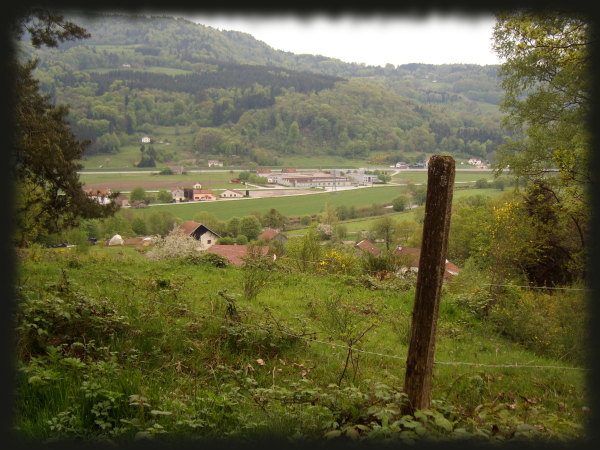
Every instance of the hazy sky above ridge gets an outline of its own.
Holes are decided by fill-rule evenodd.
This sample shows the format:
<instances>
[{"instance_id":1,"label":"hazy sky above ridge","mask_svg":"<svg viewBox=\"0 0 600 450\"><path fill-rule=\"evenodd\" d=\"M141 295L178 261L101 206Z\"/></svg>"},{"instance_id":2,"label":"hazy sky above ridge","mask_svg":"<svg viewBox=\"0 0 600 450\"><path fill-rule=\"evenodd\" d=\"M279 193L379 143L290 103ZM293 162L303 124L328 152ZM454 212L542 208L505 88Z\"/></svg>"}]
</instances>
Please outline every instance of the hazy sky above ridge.
<instances>
[{"instance_id":1,"label":"hazy sky above ridge","mask_svg":"<svg viewBox=\"0 0 600 450\"><path fill-rule=\"evenodd\" d=\"M193 13L188 11L184 14L174 14L192 21L223 30L234 30L246 32L274 48L299 54L306 53L336 58L346 62L354 62L382 66L388 63L395 65L411 63L446 64L452 63L499 64L501 60L491 51L491 39L494 20L492 14L430 14L421 16L401 15L341 15L337 16L319 15L307 16L285 15L237 15Z\"/></svg>"}]
</instances>

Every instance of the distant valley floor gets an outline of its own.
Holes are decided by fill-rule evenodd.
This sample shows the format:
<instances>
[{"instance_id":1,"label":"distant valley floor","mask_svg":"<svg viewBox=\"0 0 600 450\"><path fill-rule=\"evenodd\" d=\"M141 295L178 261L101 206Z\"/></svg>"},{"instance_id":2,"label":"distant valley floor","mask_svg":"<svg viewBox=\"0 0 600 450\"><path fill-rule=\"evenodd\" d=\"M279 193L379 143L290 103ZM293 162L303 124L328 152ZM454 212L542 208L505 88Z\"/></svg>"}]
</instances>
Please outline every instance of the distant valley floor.
<instances>
[{"instance_id":1,"label":"distant valley floor","mask_svg":"<svg viewBox=\"0 0 600 450\"><path fill-rule=\"evenodd\" d=\"M171 190L178 186L176 182L166 180L162 181L133 181L113 181L85 184L85 189L95 189L104 190L109 189L112 191L122 191L126 192L131 191L136 187L141 186L148 191L154 191L162 189ZM260 198L277 197L286 195L298 195L324 192L320 190L300 189L261 189L257 190L250 190L250 198ZM242 186L232 185L231 189L243 191L246 189ZM203 187L219 183L202 182Z\"/></svg>"}]
</instances>

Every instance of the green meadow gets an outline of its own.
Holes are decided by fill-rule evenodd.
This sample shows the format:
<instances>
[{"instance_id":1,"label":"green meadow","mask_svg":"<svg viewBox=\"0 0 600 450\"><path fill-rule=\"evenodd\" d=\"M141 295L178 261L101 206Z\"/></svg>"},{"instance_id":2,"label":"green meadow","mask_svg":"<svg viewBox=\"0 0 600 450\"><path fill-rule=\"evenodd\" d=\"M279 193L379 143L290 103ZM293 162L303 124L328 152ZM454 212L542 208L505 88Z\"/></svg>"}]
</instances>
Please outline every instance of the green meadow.
<instances>
[{"instance_id":1,"label":"green meadow","mask_svg":"<svg viewBox=\"0 0 600 450\"><path fill-rule=\"evenodd\" d=\"M338 222L345 226L347 231L352 233L357 232L365 232L372 229L374 224L382 216L377 216L373 217L359 218ZM454 200L464 197L475 195L482 195L488 197L495 197L501 195L504 191L497 189L466 189L464 190L458 190L454 192L453 197ZM388 212L392 210L388 209L386 213L393 217L395 221L399 222L404 220L408 221L415 220L415 210L411 209L400 212ZM294 229L290 234L301 235L305 233L308 228L302 228L298 229ZM351 240L354 236L349 236L346 240Z\"/></svg>"},{"instance_id":2,"label":"green meadow","mask_svg":"<svg viewBox=\"0 0 600 450\"><path fill-rule=\"evenodd\" d=\"M320 191L314 194L298 195L284 197L264 198L253 198L234 200L222 200L211 202L199 202L149 206L148 210L167 210L183 220L191 220L196 213L206 211L211 213L221 220L227 220L233 216L240 217L248 215L254 211L265 212L272 208L277 209L282 215L293 216L318 213L323 210L328 201L334 207L345 205L366 206L375 203L391 203L393 198L403 192L405 188L398 186L385 186L383 187L365 188L342 191L336 193Z\"/></svg>"},{"instance_id":3,"label":"green meadow","mask_svg":"<svg viewBox=\"0 0 600 450\"><path fill-rule=\"evenodd\" d=\"M539 303L546 294L510 287L488 317L481 317L469 302L472 289L467 278L458 278L444 287L439 311L430 408L407 416L399 408L407 401L402 391L410 334L410 320L415 294L415 277L401 274L382 280L372 276L363 257L318 246L320 255L304 268L292 251L273 262L240 267L220 265L218 259L195 256L149 260L142 248L94 246L86 250L33 248L20 254L17 321L15 414L13 431L25 442L54 442L65 440L122 445L137 441L170 444L258 443L277 438L284 445L374 443L412 444L428 440L476 443L580 443L586 432L588 400L586 374L577 362L550 356L547 348L533 352L534 337L548 335L548 319L540 315ZM577 335L585 316L569 316L582 299L575 293L564 293L558 313L569 318L565 332ZM524 308L537 317L521 334L526 340L511 340L495 320L519 320ZM552 342L559 356L561 341Z\"/></svg>"}]
</instances>

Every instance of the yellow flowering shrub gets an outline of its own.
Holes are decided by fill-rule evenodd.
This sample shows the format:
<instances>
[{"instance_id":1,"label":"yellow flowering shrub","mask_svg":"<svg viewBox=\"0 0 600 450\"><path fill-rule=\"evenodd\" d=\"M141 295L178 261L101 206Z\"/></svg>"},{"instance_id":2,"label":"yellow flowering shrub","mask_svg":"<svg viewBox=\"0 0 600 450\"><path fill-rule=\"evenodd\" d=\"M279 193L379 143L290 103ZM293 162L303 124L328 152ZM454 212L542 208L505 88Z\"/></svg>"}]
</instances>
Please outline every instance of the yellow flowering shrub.
<instances>
[{"instance_id":1,"label":"yellow flowering shrub","mask_svg":"<svg viewBox=\"0 0 600 450\"><path fill-rule=\"evenodd\" d=\"M348 275L353 274L360 266L359 260L354 255L334 249L332 249L324 255L323 259L320 260L317 266L317 272L322 273L341 274Z\"/></svg>"},{"instance_id":2,"label":"yellow flowering shrub","mask_svg":"<svg viewBox=\"0 0 600 450\"><path fill-rule=\"evenodd\" d=\"M519 291L512 289L502 293L500 301L492 310L490 318L497 327L499 331L528 348L541 354L547 354L559 359L570 360L578 364L583 364L585 360L585 344L587 340L587 298L584 291L572 290L531 290Z\"/></svg>"}]
</instances>

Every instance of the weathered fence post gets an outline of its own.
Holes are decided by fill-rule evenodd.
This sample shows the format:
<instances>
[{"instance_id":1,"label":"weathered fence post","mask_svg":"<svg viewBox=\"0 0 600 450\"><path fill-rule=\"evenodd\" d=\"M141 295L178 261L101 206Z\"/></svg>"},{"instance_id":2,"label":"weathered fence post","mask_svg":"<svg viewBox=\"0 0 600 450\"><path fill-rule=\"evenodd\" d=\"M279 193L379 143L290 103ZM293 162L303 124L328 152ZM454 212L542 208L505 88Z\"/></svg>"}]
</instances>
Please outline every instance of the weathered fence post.
<instances>
[{"instance_id":1,"label":"weathered fence post","mask_svg":"<svg viewBox=\"0 0 600 450\"><path fill-rule=\"evenodd\" d=\"M429 159L428 176L423 233L410 337L404 385L404 392L408 395L409 404L403 408L403 414L412 414L415 410L430 408L430 394L434 357L436 329L443 278L445 267L447 246L450 223L455 173L455 164L453 158L449 156L434 155Z\"/></svg>"}]
</instances>

